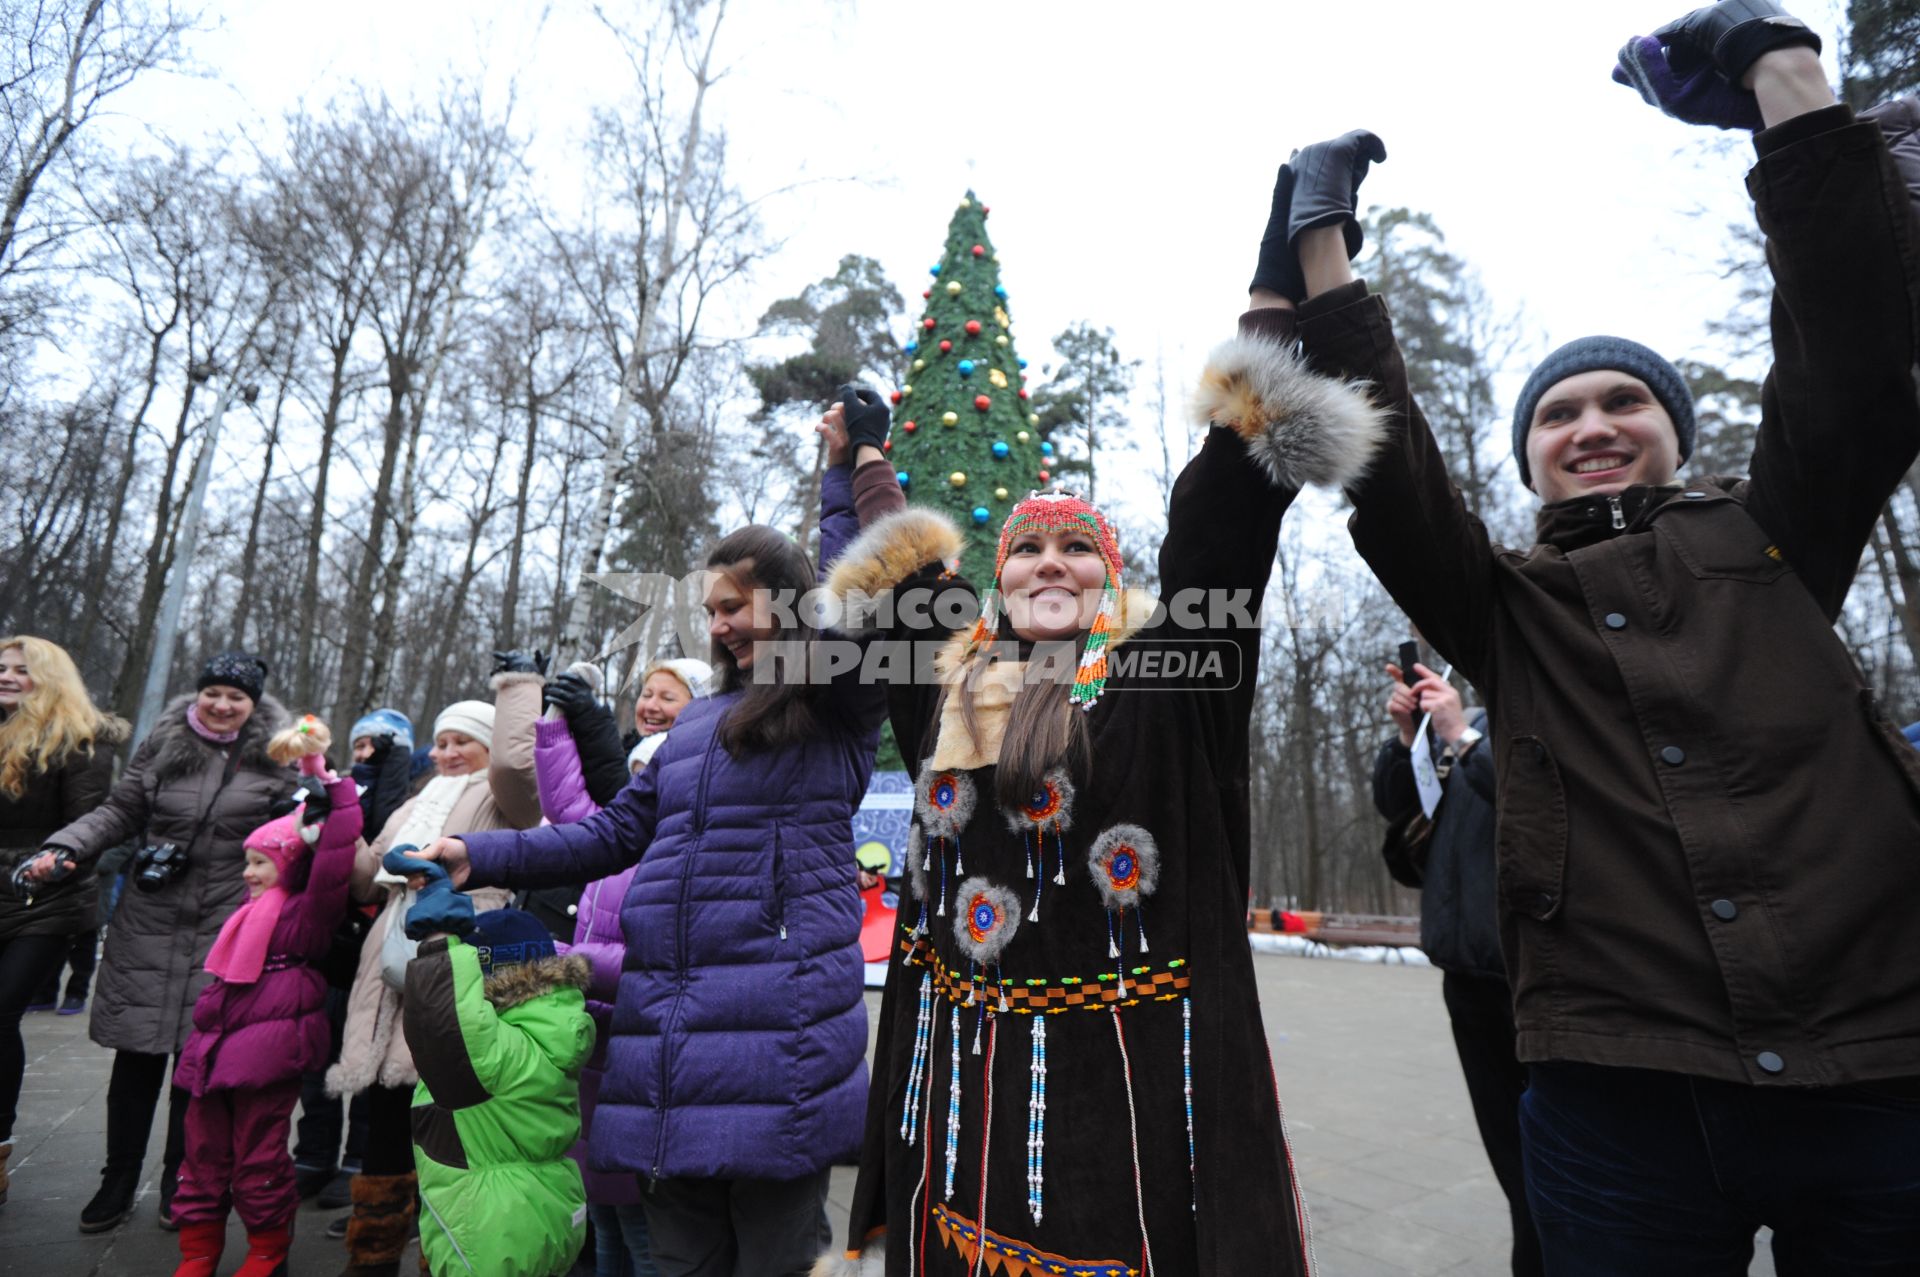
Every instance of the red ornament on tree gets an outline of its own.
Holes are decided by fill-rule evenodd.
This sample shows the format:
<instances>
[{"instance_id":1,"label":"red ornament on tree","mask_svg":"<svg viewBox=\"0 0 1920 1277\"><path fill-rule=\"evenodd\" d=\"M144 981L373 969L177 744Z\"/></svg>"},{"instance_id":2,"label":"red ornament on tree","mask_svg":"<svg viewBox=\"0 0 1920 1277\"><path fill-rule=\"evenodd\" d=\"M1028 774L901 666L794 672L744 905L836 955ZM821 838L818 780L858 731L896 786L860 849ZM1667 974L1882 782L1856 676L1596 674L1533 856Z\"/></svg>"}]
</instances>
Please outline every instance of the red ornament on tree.
<instances>
[{"instance_id":1,"label":"red ornament on tree","mask_svg":"<svg viewBox=\"0 0 1920 1277\"><path fill-rule=\"evenodd\" d=\"M942 354L950 353L952 346L951 340L942 340L939 344L939 349Z\"/></svg>"},{"instance_id":2,"label":"red ornament on tree","mask_svg":"<svg viewBox=\"0 0 1920 1277\"><path fill-rule=\"evenodd\" d=\"M1044 484L1050 480L1050 475L1048 471L1043 469L1038 472L1038 481Z\"/></svg>"},{"instance_id":3,"label":"red ornament on tree","mask_svg":"<svg viewBox=\"0 0 1920 1277\"><path fill-rule=\"evenodd\" d=\"M930 331L936 327L936 322L930 315L923 320L923 329Z\"/></svg>"},{"instance_id":4,"label":"red ornament on tree","mask_svg":"<svg viewBox=\"0 0 1920 1277\"><path fill-rule=\"evenodd\" d=\"M974 402L974 406L978 411L985 412L991 408L991 401L988 395L983 394L976 396Z\"/></svg>"},{"instance_id":5,"label":"red ornament on tree","mask_svg":"<svg viewBox=\"0 0 1920 1277\"><path fill-rule=\"evenodd\" d=\"M930 290L923 290L922 297L923 295L923 299L930 299L931 295Z\"/></svg>"},{"instance_id":6,"label":"red ornament on tree","mask_svg":"<svg viewBox=\"0 0 1920 1277\"><path fill-rule=\"evenodd\" d=\"M896 390L890 394L890 400L893 404L897 405L902 402L903 396L899 390Z\"/></svg>"},{"instance_id":7,"label":"red ornament on tree","mask_svg":"<svg viewBox=\"0 0 1920 1277\"><path fill-rule=\"evenodd\" d=\"M982 257L986 254L983 245L976 244L971 247L971 254L977 258Z\"/></svg>"},{"instance_id":8,"label":"red ornament on tree","mask_svg":"<svg viewBox=\"0 0 1920 1277\"><path fill-rule=\"evenodd\" d=\"M1023 386L1018 389L1018 397L1023 400L1027 400L1029 397L1029 393L1026 388Z\"/></svg>"},{"instance_id":9,"label":"red ornament on tree","mask_svg":"<svg viewBox=\"0 0 1920 1277\"><path fill-rule=\"evenodd\" d=\"M981 331L981 325L979 321L975 320L968 320L965 326L966 333L970 336L977 336Z\"/></svg>"},{"instance_id":10,"label":"red ornament on tree","mask_svg":"<svg viewBox=\"0 0 1920 1277\"><path fill-rule=\"evenodd\" d=\"M904 421L902 428L905 432L910 434L916 431L917 427L917 423L912 420Z\"/></svg>"},{"instance_id":11,"label":"red ornament on tree","mask_svg":"<svg viewBox=\"0 0 1920 1277\"><path fill-rule=\"evenodd\" d=\"M883 441L882 448L883 453L886 452L890 452L892 447L892 441L889 439Z\"/></svg>"}]
</instances>

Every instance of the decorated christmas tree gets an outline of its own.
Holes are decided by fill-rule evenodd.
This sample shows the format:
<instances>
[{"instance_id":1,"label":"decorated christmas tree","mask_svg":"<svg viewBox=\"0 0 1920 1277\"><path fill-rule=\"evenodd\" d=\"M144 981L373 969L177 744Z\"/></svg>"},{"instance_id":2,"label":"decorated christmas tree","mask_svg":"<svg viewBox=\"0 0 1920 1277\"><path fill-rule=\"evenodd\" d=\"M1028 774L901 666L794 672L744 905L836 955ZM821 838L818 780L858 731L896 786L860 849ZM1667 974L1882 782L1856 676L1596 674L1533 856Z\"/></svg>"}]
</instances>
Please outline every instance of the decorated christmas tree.
<instances>
[{"instance_id":1,"label":"decorated christmas tree","mask_svg":"<svg viewBox=\"0 0 1920 1277\"><path fill-rule=\"evenodd\" d=\"M986 225L989 209L969 191L952 216L942 257L931 268L925 310L905 345L909 368L895 397L895 426L890 454L910 502L946 511L968 535L962 571L982 589L991 578L999 529L1016 501L1051 482L1052 445L1044 441L1028 400L1023 361L1015 352L1008 296Z\"/></svg>"}]
</instances>

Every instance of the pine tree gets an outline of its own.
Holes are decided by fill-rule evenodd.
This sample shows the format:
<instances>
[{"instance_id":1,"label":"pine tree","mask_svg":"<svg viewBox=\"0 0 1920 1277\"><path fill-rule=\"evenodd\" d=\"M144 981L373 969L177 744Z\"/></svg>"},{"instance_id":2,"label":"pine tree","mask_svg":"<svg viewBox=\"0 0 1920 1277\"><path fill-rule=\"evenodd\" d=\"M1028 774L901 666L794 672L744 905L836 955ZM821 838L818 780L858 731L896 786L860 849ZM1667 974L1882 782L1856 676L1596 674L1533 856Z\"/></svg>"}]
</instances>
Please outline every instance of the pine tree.
<instances>
[{"instance_id":1,"label":"pine tree","mask_svg":"<svg viewBox=\"0 0 1920 1277\"><path fill-rule=\"evenodd\" d=\"M991 578L999 529L1015 502L1051 482L1052 445L1044 441L1023 383L1025 362L1015 354L1007 291L1001 283L998 259L986 230L987 207L969 191L952 216L942 257L931 269L925 311L905 346L910 368L895 396L895 427L890 454L910 502L946 511L967 534L962 571L982 588Z\"/></svg>"}]
</instances>

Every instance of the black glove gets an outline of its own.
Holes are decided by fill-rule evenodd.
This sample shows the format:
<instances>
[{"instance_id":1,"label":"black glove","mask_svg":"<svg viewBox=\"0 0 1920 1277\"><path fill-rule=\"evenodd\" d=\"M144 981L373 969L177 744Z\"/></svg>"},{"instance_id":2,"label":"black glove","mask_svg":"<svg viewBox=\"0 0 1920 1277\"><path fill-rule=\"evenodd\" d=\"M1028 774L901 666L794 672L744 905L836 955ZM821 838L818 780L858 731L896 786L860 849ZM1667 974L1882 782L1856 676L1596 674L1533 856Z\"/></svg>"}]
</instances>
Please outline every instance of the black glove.
<instances>
[{"instance_id":1,"label":"black glove","mask_svg":"<svg viewBox=\"0 0 1920 1277\"><path fill-rule=\"evenodd\" d=\"M843 408L850 451L856 451L863 444L882 449L888 437L890 422L890 409L876 392L864 386L850 383L840 387L836 397Z\"/></svg>"},{"instance_id":2,"label":"black glove","mask_svg":"<svg viewBox=\"0 0 1920 1277\"><path fill-rule=\"evenodd\" d=\"M544 676L550 663L550 658L542 651L536 650L530 655L523 650L503 651L495 650L493 654L494 664L490 674L495 675L506 673L536 673Z\"/></svg>"},{"instance_id":3,"label":"black glove","mask_svg":"<svg viewBox=\"0 0 1920 1277\"><path fill-rule=\"evenodd\" d=\"M1289 227L1295 175L1291 164L1282 164L1273 191L1269 219L1261 242L1256 270L1248 290L1267 289L1297 302L1304 300L1306 292L1305 280L1289 238Z\"/></svg>"},{"instance_id":4,"label":"black glove","mask_svg":"<svg viewBox=\"0 0 1920 1277\"><path fill-rule=\"evenodd\" d=\"M568 671L549 679L543 689L543 708L557 708L568 722L572 723L577 716L591 710L597 703L596 692L582 675Z\"/></svg>"},{"instance_id":5,"label":"black glove","mask_svg":"<svg viewBox=\"0 0 1920 1277\"><path fill-rule=\"evenodd\" d=\"M1357 255L1364 240L1356 215L1357 193L1372 163L1384 161L1386 154L1382 141L1370 131L1354 130L1334 139L1314 144L1295 153L1290 162L1294 177L1288 237L1294 245L1305 231L1328 225L1343 225L1349 259Z\"/></svg>"},{"instance_id":6,"label":"black glove","mask_svg":"<svg viewBox=\"0 0 1920 1277\"><path fill-rule=\"evenodd\" d=\"M1767 52L1786 47L1805 46L1818 53L1822 46L1819 36L1770 0L1723 0L1716 4L1700 8L1654 32L1653 37L1667 46L1669 66L1676 75L1684 77L1703 65L1711 64L1730 83L1739 88L1753 63Z\"/></svg>"},{"instance_id":7,"label":"black glove","mask_svg":"<svg viewBox=\"0 0 1920 1277\"><path fill-rule=\"evenodd\" d=\"M377 767L386 760L395 746L395 736L391 733L386 733L370 738L370 752L366 762Z\"/></svg>"},{"instance_id":8,"label":"black glove","mask_svg":"<svg viewBox=\"0 0 1920 1277\"><path fill-rule=\"evenodd\" d=\"M315 776L302 777L297 788L296 793L304 796L305 802L301 822L303 826L312 826L324 822L333 811L333 803L331 793L327 786Z\"/></svg>"}]
</instances>

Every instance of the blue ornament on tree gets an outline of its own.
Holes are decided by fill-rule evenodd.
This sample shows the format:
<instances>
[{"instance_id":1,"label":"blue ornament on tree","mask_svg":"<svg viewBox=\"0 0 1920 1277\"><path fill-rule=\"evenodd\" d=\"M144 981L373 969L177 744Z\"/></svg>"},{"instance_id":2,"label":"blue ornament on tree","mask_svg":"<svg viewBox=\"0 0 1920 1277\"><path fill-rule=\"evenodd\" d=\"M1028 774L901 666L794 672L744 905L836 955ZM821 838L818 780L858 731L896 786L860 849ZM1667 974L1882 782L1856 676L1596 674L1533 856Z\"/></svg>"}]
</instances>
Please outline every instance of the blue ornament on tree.
<instances>
[{"instance_id":1,"label":"blue ornament on tree","mask_svg":"<svg viewBox=\"0 0 1920 1277\"><path fill-rule=\"evenodd\" d=\"M1004 285L996 285L993 291L998 298L1005 300L1008 296L1007 291Z\"/></svg>"},{"instance_id":2,"label":"blue ornament on tree","mask_svg":"<svg viewBox=\"0 0 1920 1277\"><path fill-rule=\"evenodd\" d=\"M1023 370L1028 367L1028 361L1024 358L1017 359L1018 367Z\"/></svg>"},{"instance_id":3,"label":"blue ornament on tree","mask_svg":"<svg viewBox=\"0 0 1920 1277\"><path fill-rule=\"evenodd\" d=\"M970 360L964 359L958 362L957 369L960 375L964 377L969 376L974 372L974 363Z\"/></svg>"},{"instance_id":4,"label":"blue ornament on tree","mask_svg":"<svg viewBox=\"0 0 1920 1277\"><path fill-rule=\"evenodd\" d=\"M911 354L917 352L918 344L917 340L909 340L904 347L906 353Z\"/></svg>"},{"instance_id":5,"label":"blue ornament on tree","mask_svg":"<svg viewBox=\"0 0 1920 1277\"><path fill-rule=\"evenodd\" d=\"M902 470L897 472L896 477L899 484L904 488L910 484L910 477L908 471Z\"/></svg>"},{"instance_id":6,"label":"blue ornament on tree","mask_svg":"<svg viewBox=\"0 0 1920 1277\"><path fill-rule=\"evenodd\" d=\"M929 268L929 274L936 277L940 275L942 268L940 264L936 264Z\"/></svg>"},{"instance_id":7,"label":"blue ornament on tree","mask_svg":"<svg viewBox=\"0 0 1920 1277\"><path fill-rule=\"evenodd\" d=\"M971 513L973 521L975 525L985 525L988 521L990 517L990 511L984 506L974 507Z\"/></svg>"},{"instance_id":8,"label":"blue ornament on tree","mask_svg":"<svg viewBox=\"0 0 1920 1277\"><path fill-rule=\"evenodd\" d=\"M1042 442L1040 449L1043 455L1050 457L1054 454L1054 446L1049 442Z\"/></svg>"},{"instance_id":9,"label":"blue ornament on tree","mask_svg":"<svg viewBox=\"0 0 1920 1277\"><path fill-rule=\"evenodd\" d=\"M992 452L994 457L1000 460L1004 460L1009 456L1010 450L1009 445L1003 441L997 441L992 444Z\"/></svg>"}]
</instances>

